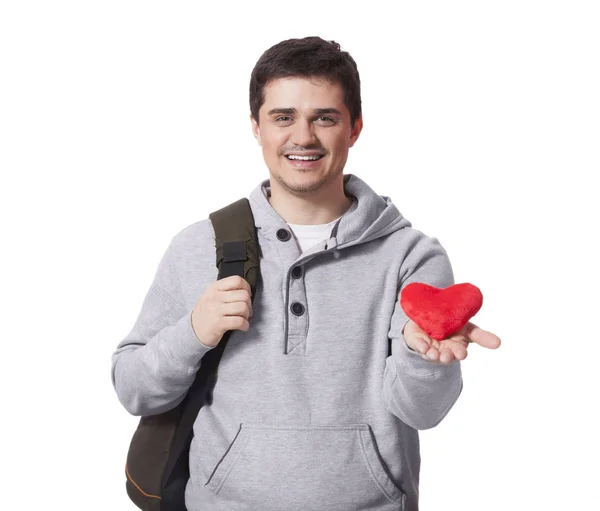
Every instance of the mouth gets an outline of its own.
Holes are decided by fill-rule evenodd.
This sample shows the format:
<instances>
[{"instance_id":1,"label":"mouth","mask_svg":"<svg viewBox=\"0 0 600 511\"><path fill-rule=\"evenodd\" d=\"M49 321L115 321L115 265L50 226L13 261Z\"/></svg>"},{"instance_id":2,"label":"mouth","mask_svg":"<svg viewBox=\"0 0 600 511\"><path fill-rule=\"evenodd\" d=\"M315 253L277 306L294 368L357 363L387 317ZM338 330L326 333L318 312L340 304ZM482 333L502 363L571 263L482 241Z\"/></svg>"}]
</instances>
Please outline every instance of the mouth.
<instances>
[{"instance_id":1,"label":"mouth","mask_svg":"<svg viewBox=\"0 0 600 511\"><path fill-rule=\"evenodd\" d=\"M308 154L304 155L298 154L292 154L284 155L285 157L294 168L309 169L315 167L319 165L319 161L323 159L326 156L323 154L318 154Z\"/></svg>"},{"instance_id":2,"label":"mouth","mask_svg":"<svg viewBox=\"0 0 600 511\"><path fill-rule=\"evenodd\" d=\"M321 154L309 155L297 155L291 154L289 155L285 155L286 158L291 161L317 161L325 156Z\"/></svg>"}]
</instances>

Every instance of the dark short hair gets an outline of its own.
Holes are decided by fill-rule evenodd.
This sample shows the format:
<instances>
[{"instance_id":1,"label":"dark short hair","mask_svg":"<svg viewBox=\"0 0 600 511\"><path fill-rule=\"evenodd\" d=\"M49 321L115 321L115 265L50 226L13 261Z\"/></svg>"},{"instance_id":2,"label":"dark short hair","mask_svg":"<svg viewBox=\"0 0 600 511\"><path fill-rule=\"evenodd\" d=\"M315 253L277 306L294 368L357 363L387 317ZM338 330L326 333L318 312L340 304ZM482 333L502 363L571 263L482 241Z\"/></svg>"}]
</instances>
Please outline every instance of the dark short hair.
<instances>
[{"instance_id":1,"label":"dark short hair","mask_svg":"<svg viewBox=\"0 0 600 511\"><path fill-rule=\"evenodd\" d=\"M264 91L265 87L272 81L280 78L291 77L319 78L340 85L344 92L344 103L350 113L352 126L361 114L360 79L356 63L349 53L341 50L340 45L334 41L326 41L319 37L312 36L299 39L290 39L279 42L264 52L257 62L251 74L250 87L250 107L253 118L258 122L259 118L259 109L265 102Z\"/></svg>"}]
</instances>

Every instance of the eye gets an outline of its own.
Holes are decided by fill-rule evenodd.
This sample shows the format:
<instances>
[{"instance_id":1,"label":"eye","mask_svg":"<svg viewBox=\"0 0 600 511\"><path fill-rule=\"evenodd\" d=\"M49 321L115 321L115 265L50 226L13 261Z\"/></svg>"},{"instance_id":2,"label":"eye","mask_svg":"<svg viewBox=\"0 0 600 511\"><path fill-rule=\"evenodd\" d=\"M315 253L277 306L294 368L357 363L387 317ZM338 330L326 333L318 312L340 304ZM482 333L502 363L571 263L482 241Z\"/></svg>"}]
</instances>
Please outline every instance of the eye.
<instances>
[{"instance_id":1,"label":"eye","mask_svg":"<svg viewBox=\"0 0 600 511\"><path fill-rule=\"evenodd\" d=\"M336 120L331 117L327 116L320 116L316 119L323 124L327 125L331 125L335 124Z\"/></svg>"},{"instance_id":2,"label":"eye","mask_svg":"<svg viewBox=\"0 0 600 511\"><path fill-rule=\"evenodd\" d=\"M291 117L287 116L280 116L275 119L276 122L289 122L291 119Z\"/></svg>"}]
</instances>

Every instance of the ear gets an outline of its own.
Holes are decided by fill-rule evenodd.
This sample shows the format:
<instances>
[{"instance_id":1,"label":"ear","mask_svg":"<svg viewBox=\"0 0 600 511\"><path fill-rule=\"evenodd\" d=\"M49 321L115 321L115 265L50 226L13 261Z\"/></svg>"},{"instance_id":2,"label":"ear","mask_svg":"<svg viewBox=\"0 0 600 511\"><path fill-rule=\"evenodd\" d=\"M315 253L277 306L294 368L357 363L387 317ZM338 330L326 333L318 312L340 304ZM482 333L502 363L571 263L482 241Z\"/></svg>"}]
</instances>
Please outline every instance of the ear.
<instances>
[{"instance_id":1,"label":"ear","mask_svg":"<svg viewBox=\"0 0 600 511\"><path fill-rule=\"evenodd\" d=\"M357 120L355 122L350 135L350 142L349 147L352 147L357 140L362 130L363 124L362 113Z\"/></svg>"},{"instance_id":2,"label":"ear","mask_svg":"<svg viewBox=\"0 0 600 511\"><path fill-rule=\"evenodd\" d=\"M257 121L253 118L252 114L250 114L252 129L253 134L259 145L262 145L261 142L260 128Z\"/></svg>"}]
</instances>

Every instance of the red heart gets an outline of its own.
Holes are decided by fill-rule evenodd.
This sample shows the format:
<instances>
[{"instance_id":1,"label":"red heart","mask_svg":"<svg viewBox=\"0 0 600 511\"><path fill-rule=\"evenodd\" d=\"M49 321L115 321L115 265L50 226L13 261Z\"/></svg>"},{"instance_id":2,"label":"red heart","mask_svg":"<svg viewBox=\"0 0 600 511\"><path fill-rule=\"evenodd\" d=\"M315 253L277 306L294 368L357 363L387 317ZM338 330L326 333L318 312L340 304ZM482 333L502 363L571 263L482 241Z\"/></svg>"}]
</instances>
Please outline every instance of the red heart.
<instances>
[{"instance_id":1,"label":"red heart","mask_svg":"<svg viewBox=\"0 0 600 511\"><path fill-rule=\"evenodd\" d=\"M433 339L440 340L445 339L465 325L481 308L483 301L483 297L480 289L473 285L468 283L455 284L446 288L438 288L422 283L414 282L405 286L401 293L400 304L406 315Z\"/></svg>"}]
</instances>

